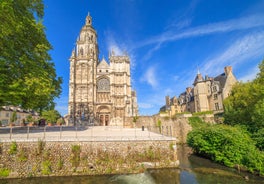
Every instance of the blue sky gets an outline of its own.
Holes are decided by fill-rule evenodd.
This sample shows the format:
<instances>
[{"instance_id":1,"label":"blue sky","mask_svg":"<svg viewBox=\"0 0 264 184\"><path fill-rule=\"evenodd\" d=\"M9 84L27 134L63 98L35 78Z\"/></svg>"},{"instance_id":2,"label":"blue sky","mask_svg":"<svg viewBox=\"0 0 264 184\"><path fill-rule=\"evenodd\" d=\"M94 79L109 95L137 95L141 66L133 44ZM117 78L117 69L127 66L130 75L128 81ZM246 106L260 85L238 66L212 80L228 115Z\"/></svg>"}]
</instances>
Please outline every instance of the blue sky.
<instances>
[{"instance_id":1,"label":"blue sky","mask_svg":"<svg viewBox=\"0 0 264 184\"><path fill-rule=\"evenodd\" d=\"M60 98L56 100L56 109L63 115L67 114L69 71L69 59L77 37L85 22L85 18L89 12L93 19L93 25L97 32L100 54L99 59L106 58L111 47L117 53L127 52L131 59L132 88L137 91L139 110L140 115L151 115L157 113L159 109L165 102L165 95L177 96L193 83L198 67L202 75L216 76L222 73L225 66L231 65L234 73L238 80L246 81L253 79L258 71L258 65L264 58L264 0L137 0L44 0L45 8L44 24L46 28L47 37L54 49L50 52L52 59L55 64L58 76L63 76L62 94Z\"/></svg>"}]
</instances>

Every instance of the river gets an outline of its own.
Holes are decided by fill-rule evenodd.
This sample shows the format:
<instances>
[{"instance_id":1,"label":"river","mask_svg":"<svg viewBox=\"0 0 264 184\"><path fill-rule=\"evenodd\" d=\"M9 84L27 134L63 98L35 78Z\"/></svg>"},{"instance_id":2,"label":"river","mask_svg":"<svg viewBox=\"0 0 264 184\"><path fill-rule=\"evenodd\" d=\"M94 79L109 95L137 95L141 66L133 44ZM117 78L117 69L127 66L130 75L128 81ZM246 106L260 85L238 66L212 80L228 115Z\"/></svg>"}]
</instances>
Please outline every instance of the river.
<instances>
[{"instance_id":1,"label":"river","mask_svg":"<svg viewBox=\"0 0 264 184\"><path fill-rule=\"evenodd\" d=\"M190 154L190 149L185 146L178 146L178 157L180 161L180 169L173 168L165 169L149 169L143 173L138 174L116 175L92 176L82 176L60 177L28 178L30 179L16 179L0 180L0 184L56 184L60 183L67 184L132 184L264 184L264 178L259 177L245 172L243 173L239 173L233 169L227 168L218 164L213 163L210 161Z\"/></svg>"}]
</instances>

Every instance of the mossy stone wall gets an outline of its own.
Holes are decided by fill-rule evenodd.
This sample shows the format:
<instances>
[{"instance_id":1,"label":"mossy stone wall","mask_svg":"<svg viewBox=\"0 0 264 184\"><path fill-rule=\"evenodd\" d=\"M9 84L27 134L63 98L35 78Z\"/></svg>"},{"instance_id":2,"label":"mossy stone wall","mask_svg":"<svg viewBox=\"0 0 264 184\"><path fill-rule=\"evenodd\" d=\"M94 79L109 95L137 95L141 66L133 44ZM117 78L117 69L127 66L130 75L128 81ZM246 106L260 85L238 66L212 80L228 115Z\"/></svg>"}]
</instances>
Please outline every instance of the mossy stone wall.
<instances>
[{"instance_id":1,"label":"mossy stone wall","mask_svg":"<svg viewBox=\"0 0 264 184\"><path fill-rule=\"evenodd\" d=\"M4 170L8 169L10 171L7 177L11 178L22 177L56 176L83 175L111 174L124 173L134 173L143 172L148 167L156 168L167 167L175 167L178 162L177 161L176 152L172 149L172 145L176 142L168 141L144 141L122 142L49 142L37 141L39 142L34 142L0 143L0 169ZM18 145L15 151L10 152L10 148L14 147L14 144ZM0 178L3 177L0 172Z\"/></svg>"}]
</instances>

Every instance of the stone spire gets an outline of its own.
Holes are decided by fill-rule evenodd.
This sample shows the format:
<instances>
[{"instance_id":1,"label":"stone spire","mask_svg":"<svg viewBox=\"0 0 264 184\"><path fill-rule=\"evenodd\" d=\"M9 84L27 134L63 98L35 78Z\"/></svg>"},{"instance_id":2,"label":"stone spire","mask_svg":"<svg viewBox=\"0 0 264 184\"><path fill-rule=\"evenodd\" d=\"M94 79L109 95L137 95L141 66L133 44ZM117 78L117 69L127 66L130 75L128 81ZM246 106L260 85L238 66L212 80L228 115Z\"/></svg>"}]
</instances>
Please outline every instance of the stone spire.
<instances>
[{"instance_id":1,"label":"stone spire","mask_svg":"<svg viewBox=\"0 0 264 184\"><path fill-rule=\"evenodd\" d=\"M89 11L88 14L86 18L86 25L91 26L92 24L92 16L91 18Z\"/></svg>"}]
</instances>

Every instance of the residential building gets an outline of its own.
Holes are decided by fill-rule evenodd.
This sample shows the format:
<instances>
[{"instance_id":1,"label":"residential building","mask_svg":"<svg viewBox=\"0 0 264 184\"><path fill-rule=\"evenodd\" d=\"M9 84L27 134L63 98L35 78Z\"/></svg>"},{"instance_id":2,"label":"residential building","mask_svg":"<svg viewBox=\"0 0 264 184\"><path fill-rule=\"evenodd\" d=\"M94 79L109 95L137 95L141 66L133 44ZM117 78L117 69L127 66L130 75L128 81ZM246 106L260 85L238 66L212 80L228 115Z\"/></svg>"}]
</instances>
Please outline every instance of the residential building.
<instances>
[{"instance_id":1,"label":"residential building","mask_svg":"<svg viewBox=\"0 0 264 184\"><path fill-rule=\"evenodd\" d=\"M160 111L167 111L169 116L173 115L177 113L185 112L189 112L193 113L195 112L212 111L215 113L222 113L224 109L223 104L224 99L228 97L233 86L237 81L237 80L232 71L232 66L228 66L224 68L224 73L221 74L215 77L208 77L207 74L204 78L199 71L196 76L192 87L188 87L185 92L181 93L178 98L174 97L169 100L168 95L166 98L166 105L160 108Z\"/></svg>"},{"instance_id":2,"label":"residential building","mask_svg":"<svg viewBox=\"0 0 264 184\"><path fill-rule=\"evenodd\" d=\"M19 126L24 124L25 123L30 123L28 122L27 122L27 118L29 115L32 116L33 120L35 118L36 120L39 116L39 114L34 111L30 110L26 110L19 107L11 106L2 106L0 109L0 119L2 126L8 126L12 123L12 125ZM15 112L16 117L14 122L12 122L11 123L12 117Z\"/></svg>"}]
</instances>

